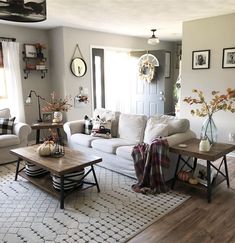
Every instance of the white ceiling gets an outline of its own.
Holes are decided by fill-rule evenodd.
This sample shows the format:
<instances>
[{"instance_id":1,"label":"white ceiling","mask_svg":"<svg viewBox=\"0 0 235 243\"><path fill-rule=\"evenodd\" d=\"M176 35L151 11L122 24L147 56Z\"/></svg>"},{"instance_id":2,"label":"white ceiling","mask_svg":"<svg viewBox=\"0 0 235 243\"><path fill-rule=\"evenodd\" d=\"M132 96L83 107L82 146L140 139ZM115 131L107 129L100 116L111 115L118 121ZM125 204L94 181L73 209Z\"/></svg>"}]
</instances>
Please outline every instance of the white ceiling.
<instances>
[{"instance_id":1,"label":"white ceiling","mask_svg":"<svg viewBox=\"0 0 235 243\"><path fill-rule=\"evenodd\" d=\"M0 21L0 23L19 25L48 29L49 28L60 26L67 26L77 28L127 35L142 37L149 37L151 33L150 29L154 28L158 29L156 35L162 40L180 40L182 35L182 22L185 21L232 13L235 13L235 0L151 0L47 0L47 20L43 22L30 24L19 24L14 22Z\"/></svg>"}]
</instances>

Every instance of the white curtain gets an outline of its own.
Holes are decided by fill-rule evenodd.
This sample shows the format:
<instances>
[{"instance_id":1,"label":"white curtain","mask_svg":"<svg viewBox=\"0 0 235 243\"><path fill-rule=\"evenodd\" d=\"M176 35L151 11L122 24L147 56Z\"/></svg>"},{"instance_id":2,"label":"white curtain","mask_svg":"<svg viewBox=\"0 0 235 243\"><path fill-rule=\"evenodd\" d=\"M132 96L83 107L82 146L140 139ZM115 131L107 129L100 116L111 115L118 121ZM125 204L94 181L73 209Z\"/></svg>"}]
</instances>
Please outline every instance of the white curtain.
<instances>
[{"instance_id":1,"label":"white curtain","mask_svg":"<svg viewBox=\"0 0 235 243\"><path fill-rule=\"evenodd\" d=\"M127 51L109 50L105 50L105 82L105 108L112 110L119 111L123 113L131 113L131 101L132 93L135 88L132 86L135 84L136 74L136 62L135 64Z\"/></svg>"},{"instance_id":2,"label":"white curtain","mask_svg":"<svg viewBox=\"0 0 235 243\"><path fill-rule=\"evenodd\" d=\"M25 122L24 102L23 99L22 86L20 70L19 53L19 43L13 42L4 42L6 41L2 42L3 57L4 67L4 76L6 81L7 95L7 100L8 108L10 108L11 114L11 116L15 116L17 121Z\"/></svg>"}]
</instances>

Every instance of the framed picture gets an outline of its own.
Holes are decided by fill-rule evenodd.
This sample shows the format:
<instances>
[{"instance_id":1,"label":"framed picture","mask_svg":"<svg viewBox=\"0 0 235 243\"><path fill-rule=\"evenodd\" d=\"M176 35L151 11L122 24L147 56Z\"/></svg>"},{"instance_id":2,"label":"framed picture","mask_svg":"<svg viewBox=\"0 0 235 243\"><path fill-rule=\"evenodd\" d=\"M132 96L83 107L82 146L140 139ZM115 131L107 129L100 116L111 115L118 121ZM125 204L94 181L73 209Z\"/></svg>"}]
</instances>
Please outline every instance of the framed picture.
<instances>
[{"instance_id":1,"label":"framed picture","mask_svg":"<svg viewBox=\"0 0 235 243\"><path fill-rule=\"evenodd\" d=\"M197 179L199 183L204 184L202 185L207 186L207 166L199 163L197 163L197 165L193 175L193 177ZM211 170L211 184L213 180L215 175L216 174L214 169L212 167Z\"/></svg>"},{"instance_id":2,"label":"framed picture","mask_svg":"<svg viewBox=\"0 0 235 243\"><path fill-rule=\"evenodd\" d=\"M52 122L53 117L53 113L43 113L43 119L42 117L43 121L44 122Z\"/></svg>"},{"instance_id":3,"label":"framed picture","mask_svg":"<svg viewBox=\"0 0 235 243\"><path fill-rule=\"evenodd\" d=\"M165 78L170 78L171 70L171 52L167 52L169 51L165 52Z\"/></svg>"},{"instance_id":4,"label":"framed picture","mask_svg":"<svg viewBox=\"0 0 235 243\"><path fill-rule=\"evenodd\" d=\"M29 58L33 58L37 57L36 46L32 44L26 44L24 45L25 49L25 57Z\"/></svg>"},{"instance_id":5,"label":"framed picture","mask_svg":"<svg viewBox=\"0 0 235 243\"><path fill-rule=\"evenodd\" d=\"M233 48L224 48L223 51L222 68L235 68L235 47L231 47Z\"/></svg>"},{"instance_id":6,"label":"framed picture","mask_svg":"<svg viewBox=\"0 0 235 243\"><path fill-rule=\"evenodd\" d=\"M210 50L200 50L198 51L193 51L192 54L192 69L209 69L210 67Z\"/></svg>"}]
</instances>

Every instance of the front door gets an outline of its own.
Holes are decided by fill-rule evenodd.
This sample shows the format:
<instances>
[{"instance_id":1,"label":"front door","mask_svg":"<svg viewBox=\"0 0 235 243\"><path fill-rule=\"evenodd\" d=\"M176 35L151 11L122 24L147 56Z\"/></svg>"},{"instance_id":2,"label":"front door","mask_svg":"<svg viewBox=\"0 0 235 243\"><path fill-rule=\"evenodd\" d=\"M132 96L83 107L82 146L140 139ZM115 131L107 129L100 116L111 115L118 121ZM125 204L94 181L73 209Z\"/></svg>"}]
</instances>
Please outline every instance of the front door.
<instances>
[{"instance_id":1,"label":"front door","mask_svg":"<svg viewBox=\"0 0 235 243\"><path fill-rule=\"evenodd\" d=\"M132 98L132 113L139 114L143 114L147 116L151 116L157 114L164 114L165 100L165 75L164 71L165 57L165 51L152 51L148 53L150 53L155 56L156 56L159 62L159 67L155 67L155 76L153 80L152 80L150 84L142 80L137 77L136 87L133 89ZM138 62L139 57L146 53L142 52L133 52L132 55L136 57L136 61Z\"/></svg>"}]
</instances>

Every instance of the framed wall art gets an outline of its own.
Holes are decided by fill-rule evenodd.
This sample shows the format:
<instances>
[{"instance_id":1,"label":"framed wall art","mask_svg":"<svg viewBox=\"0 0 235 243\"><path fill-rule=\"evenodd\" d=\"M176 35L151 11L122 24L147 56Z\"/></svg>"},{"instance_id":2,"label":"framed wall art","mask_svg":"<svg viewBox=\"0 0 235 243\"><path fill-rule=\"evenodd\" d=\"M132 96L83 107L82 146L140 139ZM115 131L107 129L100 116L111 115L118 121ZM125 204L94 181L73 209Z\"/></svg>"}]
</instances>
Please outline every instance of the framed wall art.
<instances>
[{"instance_id":1,"label":"framed wall art","mask_svg":"<svg viewBox=\"0 0 235 243\"><path fill-rule=\"evenodd\" d=\"M49 113L43 113L43 119L42 117L43 122L48 122L48 123L52 122L53 117L53 113L47 112Z\"/></svg>"},{"instance_id":2,"label":"framed wall art","mask_svg":"<svg viewBox=\"0 0 235 243\"><path fill-rule=\"evenodd\" d=\"M35 58L37 57L36 46L32 44L26 44L24 45L25 51L25 57L30 58Z\"/></svg>"},{"instance_id":3,"label":"framed wall art","mask_svg":"<svg viewBox=\"0 0 235 243\"><path fill-rule=\"evenodd\" d=\"M202 185L207 186L207 166L204 164L197 163L193 176L193 177L197 179L199 183L204 184ZM211 184L213 180L215 175L216 175L215 171L212 167L211 170L211 174L210 179L211 177Z\"/></svg>"},{"instance_id":4,"label":"framed wall art","mask_svg":"<svg viewBox=\"0 0 235 243\"><path fill-rule=\"evenodd\" d=\"M235 68L235 47L231 47L233 48L224 48L223 51L222 66L222 68Z\"/></svg>"},{"instance_id":5,"label":"framed wall art","mask_svg":"<svg viewBox=\"0 0 235 243\"><path fill-rule=\"evenodd\" d=\"M210 50L199 50L197 51L193 51L192 54L192 69L209 69L210 67Z\"/></svg>"}]
</instances>

